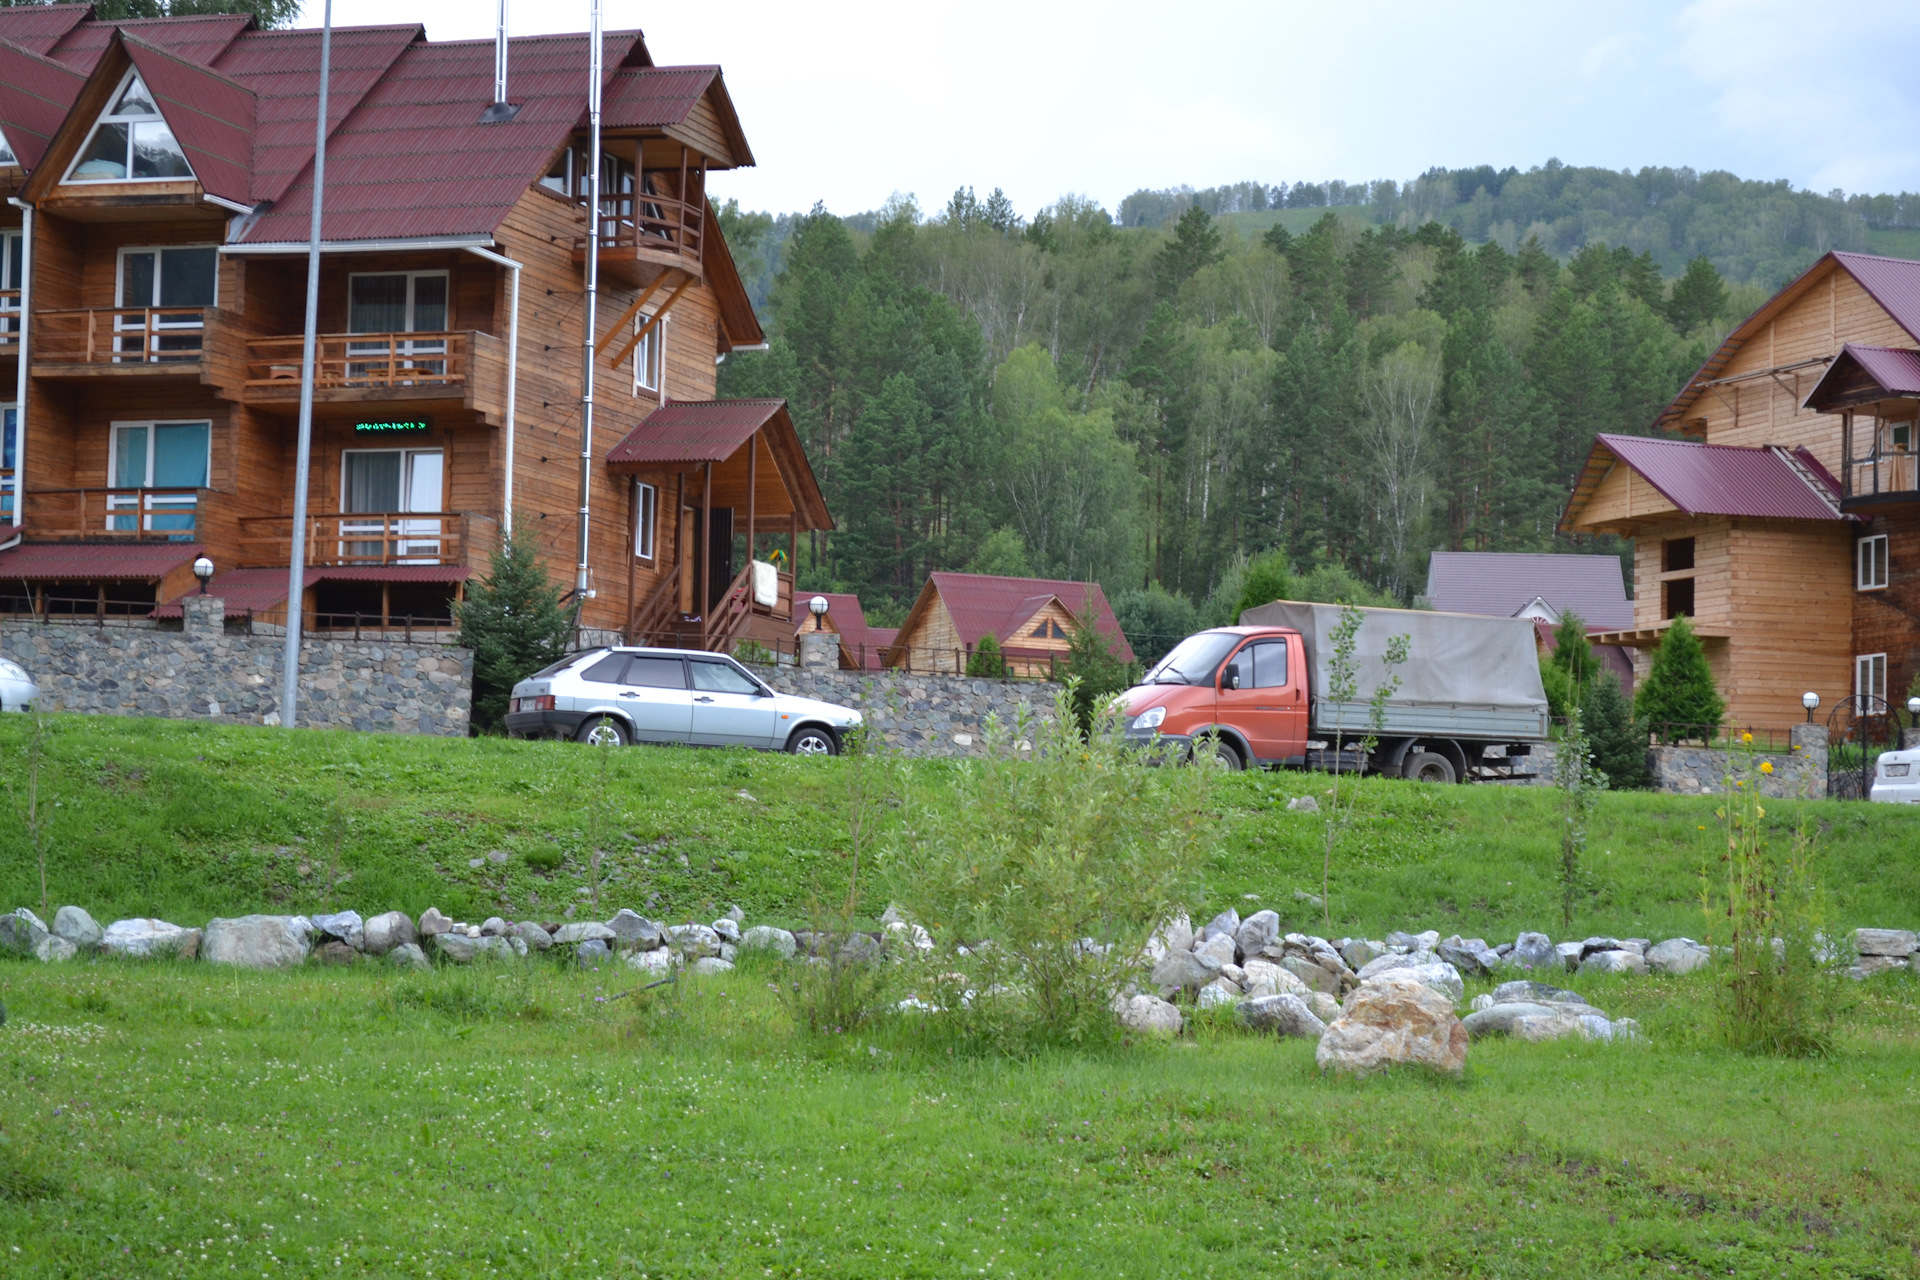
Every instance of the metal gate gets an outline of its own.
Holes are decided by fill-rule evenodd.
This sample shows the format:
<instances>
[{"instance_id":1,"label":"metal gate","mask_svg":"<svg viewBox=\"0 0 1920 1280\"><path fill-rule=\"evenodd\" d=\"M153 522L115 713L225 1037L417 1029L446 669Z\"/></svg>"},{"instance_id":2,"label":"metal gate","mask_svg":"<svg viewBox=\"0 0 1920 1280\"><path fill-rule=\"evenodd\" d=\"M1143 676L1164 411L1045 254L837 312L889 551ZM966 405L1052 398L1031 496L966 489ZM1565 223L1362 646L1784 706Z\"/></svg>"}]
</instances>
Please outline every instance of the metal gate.
<instances>
[{"instance_id":1,"label":"metal gate","mask_svg":"<svg viewBox=\"0 0 1920 1280\"><path fill-rule=\"evenodd\" d=\"M1837 799L1868 799L1873 775L1879 755L1898 746L1899 724L1888 701L1875 695L1857 694L1841 700L1828 716L1828 796Z\"/></svg>"}]
</instances>

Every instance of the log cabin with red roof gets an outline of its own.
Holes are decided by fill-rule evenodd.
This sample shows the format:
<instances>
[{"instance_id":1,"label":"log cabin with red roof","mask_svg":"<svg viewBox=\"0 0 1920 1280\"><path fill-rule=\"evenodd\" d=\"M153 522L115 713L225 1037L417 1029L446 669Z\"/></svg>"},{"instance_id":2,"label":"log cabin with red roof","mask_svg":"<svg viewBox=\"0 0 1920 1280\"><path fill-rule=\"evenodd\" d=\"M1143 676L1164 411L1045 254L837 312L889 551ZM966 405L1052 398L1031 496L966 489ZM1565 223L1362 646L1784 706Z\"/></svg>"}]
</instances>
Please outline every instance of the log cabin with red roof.
<instances>
[{"instance_id":1,"label":"log cabin with red roof","mask_svg":"<svg viewBox=\"0 0 1920 1280\"><path fill-rule=\"evenodd\" d=\"M1856 694L1901 705L1920 670L1920 473L1915 439L1920 408L1920 262L1833 251L1825 255L1733 331L1654 423L1654 436L1599 435L1562 517L1562 531L1618 534L1635 539L1634 625L1592 639L1631 647L1642 675L1674 616L1687 614L1703 642L1733 725L1778 728L1803 719L1802 694L1814 691L1828 708Z\"/></svg>"},{"instance_id":2,"label":"log cabin with red roof","mask_svg":"<svg viewBox=\"0 0 1920 1280\"><path fill-rule=\"evenodd\" d=\"M1130 664L1135 657L1099 584L1094 583L943 572L933 572L880 660L885 667L934 672L961 673L984 637L991 635L1005 660L1010 676L1053 677L1067 658L1073 631L1087 621L1105 637L1115 658Z\"/></svg>"},{"instance_id":3,"label":"log cabin with red roof","mask_svg":"<svg viewBox=\"0 0 1920 1280\"><path fill-rule=\"evenodd\" d=\"M732 350L765 342L706 193L707 174L755 163L718 66L657 67L638 30L604 35L600 236L588 246L588 37L570 34L508 40L505 106L496 105L494 41L429 42L418 24L336 29L332 48L304 612L311 629L447 623L450 607L511 526L530 539L557 582L574 584L584 495L589 535L580 625L661 643L720 648L750 636L792 637L790 576L748 563L754 543L832 522L783 404L714 401L717 365ZM196 556L210 556L230 612L285 620L321 41L317 30L261 30L245 15L99 21L88 4L0 9L0 357L6 448L0 464L0 611L175 616ZM582 441L585 268L590 251L599 264L593 440Z\"/></svg>"}]
</instances>

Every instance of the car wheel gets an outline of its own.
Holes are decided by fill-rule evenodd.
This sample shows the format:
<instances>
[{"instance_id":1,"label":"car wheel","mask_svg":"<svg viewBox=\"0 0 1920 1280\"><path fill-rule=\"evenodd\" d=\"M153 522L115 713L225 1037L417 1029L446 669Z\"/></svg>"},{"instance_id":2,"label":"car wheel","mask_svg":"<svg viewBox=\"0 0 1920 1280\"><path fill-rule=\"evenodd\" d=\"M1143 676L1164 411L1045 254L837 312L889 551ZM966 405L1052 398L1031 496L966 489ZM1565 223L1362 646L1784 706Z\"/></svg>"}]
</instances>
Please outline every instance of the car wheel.
<instances>
[{"instance_id":1,"label":"car wheel","mask_svg":"<svg viewBox=\"0 0 1920 1280\"><path fill-rule=\"evenodd\" d=\"M1197 763L1229 772L1240 772L1245 766L1244 760L1232 742L1223 738L1211 740L1210 746L1204 739L1190 758Z\"/></svg>"},{"instance_id":2,"label":"car wheel","mask_svg":"<svg viewBox=\"0 0 1920 1280\"><path fill-rule=\"evenodd\" d=\"M629 740L625 725L609 716L601 716L585 722L575 736L577 741L594 746L626 746Z\"/></svg>"},{"instance_id":3,"label":"car wheel","mask_svg":"<svg viewBox=\"0 0 1920 1280\"><path fill-rule=\"evenodd\" d=\"M812 726L806 726L795 732L789 739L786 749L790 754L817 756L834 756L840 753L839 742L829 730Z\"/></svg>"},{"instance_id":4,"label":"car wheel","mask_svg":"<svg viewBox=\"0 0 1920 1280\"><path fill-rule=\"evenodd\" d=\"M1408 758L1403 768L1403 777L1416 781L1445 784L1451 784L1457 782L1457 775L1452 762L1443 755L1429 752L1418 752Z\"/></svg>"}]
</instances>

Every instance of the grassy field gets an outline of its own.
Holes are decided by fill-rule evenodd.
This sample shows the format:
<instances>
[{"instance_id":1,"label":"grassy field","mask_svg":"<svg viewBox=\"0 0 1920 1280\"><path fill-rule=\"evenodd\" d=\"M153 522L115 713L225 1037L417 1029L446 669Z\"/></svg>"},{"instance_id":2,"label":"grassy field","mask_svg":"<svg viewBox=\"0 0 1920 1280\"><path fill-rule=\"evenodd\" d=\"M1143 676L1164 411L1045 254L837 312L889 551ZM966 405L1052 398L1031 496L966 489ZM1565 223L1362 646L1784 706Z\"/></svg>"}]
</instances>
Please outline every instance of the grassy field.
<instances>
[{"instance_id":1,"label":"grassy field","mask_svg":"<svg viewBox=\"0 0 1920 1280\"><path fill-rule=\"evenodd\" d=\"M1321 1078L1309 1042L1258 1039L1203 1018L1182 1038L1012 1060L956 1053L933 1019L882 1017L851 1034L812 1036L796 1027L779 970L747 960L736 974L641 992L631 970L572 971L551 963L402 974L380 965L256 974L185 963L0 964L0 1276L409 1275L834 1277L1323 1275L1920 1277L1920 982L1892 974L1840 994L1835 1053L1812 1063L1743 1058L1717 1046L1709 978L1568 979L1607 1013L1641 1021L1641 1045L1477 1043L1463 1078ZM112 917L152 913L190 924L251 910L404 909L559 918L585 901L588 831L618 832L600 905L702 919L737 901L754 921L805 923L811 902L843 892L848 868L847 793L867 765L742 754L226 729L149 720L52 720L41 794L58 804L47 836L48 897ZM1502 938L1534 926L1559 935L1555 798L1551 792L1374 782L1362 788L1360 814L1334 865L1334 932L1424 927ZM1711 799L1602 796L1573 933L1703 934L1699 871L1718 855ZM1327 780L1286 773L1222 781L1217 847L1195 849L1193 906L1271 904L1298 927L1316 923L1293 890L1318 887L1320 821L1284 806ZM1770 806L1773 820L1813 825L1838 924L1914 925L1920 913L1920 826L1910 812L1826 803ZM41 901L34 846L13 813L0 823L0 906ZM893 796L938 809L955 765L882 763ZM0 721L0 776L12 801L27 780L25 718Z\"/></svg>"},{"instance_id":2,"label":"grassy field","mask_svg":"<svg viewBox=\"0 0 1920 1280\"><path fill-rule=\"evenodd\" d=\"M1015 1061L947 1056L910 1023L819 1041L797 1034L760 970L608 1001L631 984L627 973L515 970L220 972L185 964L0 965L10 1018L0 1033L0 1274L24 1276L355 1275L997 1277L1269 1276L1920 1276L1920 1145L1913 1140L1920 1020L1909 979L1877 979L1858 997L1836 1058L1809 1063L1738 1058L1703 1040L1704 994L1693 979L1579 984L1607 1011L1641 1018L1650 1045L1477 1043L1461 1081L1394 1075L1357 1083L1316 1075L1311 1042L1257 1039L1204 1025L1188 1040Z\"/></svg>"},{"instance_id":3,"label":"grassy field","mask_svg":"<svg viewBox=\"0 0 1920 1280\"><path fill-rule=\"evenodd\" d=\"M754 922L803 925L814 902L843 895L848 871L845 784L849 763L737 752L647 749L600 754L567 744L222 728L153 720L51 717L44 787L58 805L48 835L47 901L80 903L101 920L149 914L189 925L254 910L442 910L461 920L494 915L555 920L586 902L593 798L610 835L602 911L626 905L658 917L709 919L737 902ZM1573 929L1561 928L1556 795L1545 788L1428 787L1371 779L1361 787L1358 817L1333 860L1333 934L1425 929L1508 941L1524 928L1562 936L1702 936L1701 876L1723 848L1711 798L1622 793L1599 798ZM1271 906L1290 927L1325 929L1320 912L1293 895L1320 889L1322 819L1285 811L1288 798L1325 789L1325 777L1280 773L1226 778L1219 789L1219 843L1194 852L1190 901L1196 911ZM1824 802L1771 806L1769 820L1786 827L1804 815L1819 835L1819 870L1833 900L1835 926L1920 927L1920 814L1891 806ZM41 904L36 856L22 824L27 718L0 720L0 802L16 805L0 827L0 909ZM889 769L895 794L938 810L954 765L921 761Z\"/></svg>"}]
</instances>

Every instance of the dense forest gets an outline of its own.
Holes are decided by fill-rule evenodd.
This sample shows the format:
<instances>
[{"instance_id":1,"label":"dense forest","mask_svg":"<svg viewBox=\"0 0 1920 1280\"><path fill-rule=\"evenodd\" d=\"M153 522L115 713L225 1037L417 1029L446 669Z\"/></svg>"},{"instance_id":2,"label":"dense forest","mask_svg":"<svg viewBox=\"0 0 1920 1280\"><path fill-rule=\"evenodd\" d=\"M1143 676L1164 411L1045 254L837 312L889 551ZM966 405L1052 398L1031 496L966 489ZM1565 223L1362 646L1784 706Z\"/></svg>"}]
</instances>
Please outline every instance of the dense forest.
<instances>
[{"instance_id":1,"label":"dense forest","mask_svg":"<svg viewBox=\"0 0 1920 1280\"><path fill-rule=\"evenodd\" d=\"M876 619L895 618L934 568L1099 580L1132 627L1173 630L1226 616L1249 558L1275 549L1328 596L1409 600L1422 589L1431 549L1546 550L1570 546L1553 526L1595 431L1642 431L1736 319L1828 247L1863 247L1874 230L1920 223L1916 197L1826 197L1684 169L1628 175L1551 165L1531 172L1435 171L1410 184L1304 184L1135 193L1114 215L1072 196L1024 218L998 190L983 201L966 188L930 216L905 197L870 215L723 213L729 240L764 303L771 349L733 355L721 369L721 394L786 396L840 527L808 544L800 568L806 587L857 590Z\"/></svg>"}]
</instances>

